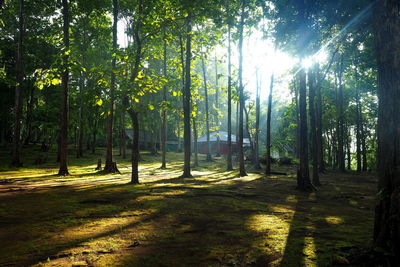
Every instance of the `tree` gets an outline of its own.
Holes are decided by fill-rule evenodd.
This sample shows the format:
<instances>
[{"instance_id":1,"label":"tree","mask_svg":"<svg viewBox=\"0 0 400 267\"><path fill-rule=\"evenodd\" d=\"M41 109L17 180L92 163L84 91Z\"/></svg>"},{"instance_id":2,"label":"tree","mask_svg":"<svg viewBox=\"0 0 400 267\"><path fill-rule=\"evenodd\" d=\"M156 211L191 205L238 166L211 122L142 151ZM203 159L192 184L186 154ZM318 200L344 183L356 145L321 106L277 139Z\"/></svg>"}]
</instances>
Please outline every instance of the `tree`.
<instances>
[{"instance_id":1,"label":"tree","mask_svg":"<svg viewBox=\"0 0 400 267\"><path fill-rule=\"evenodd\" d=\"M68 0L62 0L63 28L63 34L64 48L63 63L62 86L61 112L60 129L60 145L59 149L60 157L60 166L58 174L64 176L69 175L67 163L68 150L67 152L68 144L68 113L69 109L68 92L69 70L69 55L70 51L69 28L69 5Z\"/></svg>"},{"instance_id":2,"label":"tree","mask_svg":"<svg viewBox=\"0 0 400 267\"><path fill-rule=\"evenodd\" d=\"M379 102L378 125L378 176L379 180L378 187L378 199L375 211L374 240L374 244L375 248L385 251L387 256L389 265L394 266L400 266L400 175L398 170L400 166L400 151L399 147L400 139L400 117L398 117L400 104L400 71L399 67L400 39L400 16L399 12L400 4L397 0L380 0L375 4L374 19L374 27L378 73L378 88Z\"/></svg>"},{"instance_id":3,"label":"tree","mask_svg":"<svg viewBox=\"0 0 400 267\"><path fill-rule=\"evenodd\" d=\"M13 147L12 164L13 166L18 167L22 166L21 155L21 124L22 102L22 92L24 80L23 68L24 54L24 47L23 49L24 41L24 0L19 0L19 22L18 45L17 51L16 74L16 81L17 83L15 87L15 96L14 119Z\"/></svg>"},{"instance_id":4,"label":"tree","mask_svg":"<svg viewBox=\"0 0 400 267\"><path fill-rule=\"evenodd\" d=\"M266 133L266 175L269 175L271 172L271 123L272 103L273 92L274 80L274 73L271 74L268 102L267 118Z\"/></svg>"},{"instance_id":5,"label":"tree","mask_svg":"<svg viewBox=\"0 0 400 267\"><path fill-rule=\"evenodd\" d=\"M113 24L112 28L113 38L113 45L112 50L113 48L112 63L111 75L110 92L110 103L108 116L107 131L106 161L104 171L108 173L114 173L118 171L116 164L113 160L113 139L114 117L114 105L115 97L116 77L115 73L116 69L116 63L117 41L117 37L118 12L118 0L113 0Z\"/></svg>"},{"instance_id":6,"label":"tree","mask_svg":"<svg viewBox=\"0 0 400 267\"><path fill-rule=\"evenodd\" d=\"M228 136L227 141L228 145L227 160L227 170L229 171L233 170L232 161L232 100L231 102L232 94L232 81L231 50L231 26L229 21L228 24L228 84L227 88L228 94L228 115L227 120ZM227 7L229 13L229 2L228 0Z\"/></svg>"},{"instance_id":7,"label":"tree","mask_svg":"<svg viewBox=\"0 0 400 267\"><path fill-rule=\"evenodd\" d=\"M166 149L167 129L167 117L166 108L162 106L162 121L161 138L162 158L162 162L161 169L165 169L166 167ZM165 27L164 25L163 48L163 74L166 79L167 76L167 43L165 31ZM167 85L164 85L163 92L163 100L166 104L167 98Z\"/></svg>"},{"instance_id":8,"label":"tree","mask_svg":"<svg viewBox=\"0 0 400 267\"><path fill-rule=\"evenodd\" d=\"M210 162L211 161L212 161L211 149L210 138L210 134L209 115L209 103L207 83L206 68L205 63L204 56L203 54L202 61L203 80L204 86L205 105L206 125L207 147L207 155L206 160Z\"/></svg>"},{"instance_id":9,"label":"tree","mask_svg":"<svg viewBox=\"0 0 400 267\"><path fill-rule=\"evenodd\" d=\"M192 177L190 170L191 146L191 129L190 120L191 114L190 110L191 110L190 104L191 100L191 56L192 58L191 51L191 33L192 29L191 24L191 16L190 12L186 18L186 52L185 75L185 85L183 93L184 97L183 109L184 111L184 167L183 171L182 178L187 178Z\"/></svg>"},{"instance_id":10,"label":"tree","mask_svg":"<svg viewBox=\"0 0 400 267\"><path fill-rule=\"evenodd\" d=\"M239 36L238 44L239 56L239 70L238 74L239 86L239 130L237 144L238 148L239 164L239 176L247 176L245 168L244 156L243 139L243 116L245 101L244 96L243 73L243 35L245 20L245 1L243 0L241 2L241 11L240 20L238 28Z\"/></svg>"},{"instance_id":11,"label":"tree","mask_svg":"<svg viewBox=\"0 0 400 267\"><path fill-rule=\"evenodd\" d=\"M317 118L315 101L316 97L315 90L315 75L314 71L311 67L308 71L309 94L309 112L310 116L311 138L311 145L312 167L312 181L315 186L319 186L320 185L319 175L318 160L317 125Z\"/></svg>"}]
</instances>

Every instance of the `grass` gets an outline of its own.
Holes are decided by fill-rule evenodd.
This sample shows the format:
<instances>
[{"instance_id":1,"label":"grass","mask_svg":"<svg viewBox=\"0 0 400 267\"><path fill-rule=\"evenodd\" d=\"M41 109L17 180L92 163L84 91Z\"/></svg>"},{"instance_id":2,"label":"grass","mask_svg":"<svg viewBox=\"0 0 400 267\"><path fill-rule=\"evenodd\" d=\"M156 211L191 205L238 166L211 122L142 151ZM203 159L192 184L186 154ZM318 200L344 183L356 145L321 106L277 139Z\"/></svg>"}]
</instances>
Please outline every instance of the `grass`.
<instances>
[{"instance_id":1,"label":"grass","mask_svg":"<svg viewBox=\"0 0 400 267\"><path fill-rule=\"evenodd\" d=\"M359 247L368 245L371 237L373 222L373 210L376 180L372 175L342 174L331 172L320 177L323 185L316 193L308 194L295 190L295 168L274 166L276 170L287 172L288 176L275 176L267 177L250 169L248 177L237 177L237 172L226 172L224 159L217 159L211 163L206 163L204 157L200 156L200 166L193 171L194 178L180 179L183 154L168 153L168 169L160 170L160 158L144 154L140 163L140 185L128 184L130 180L129 161L116 157L121 175L104 175L94 171L98 159L105 152L100 149L97 155L90 155L81 159L70 158L70 176L62 177L53 176L57 171L54 151L47 153L47 162L39 166L31 164L40 153L34 146L25 151L26 166L20 169L8 169L8 155L3 151L0 155L0 224L0 266L331 266L337 257L348 257L347 253Z\"/></svg>"}]
</instances>

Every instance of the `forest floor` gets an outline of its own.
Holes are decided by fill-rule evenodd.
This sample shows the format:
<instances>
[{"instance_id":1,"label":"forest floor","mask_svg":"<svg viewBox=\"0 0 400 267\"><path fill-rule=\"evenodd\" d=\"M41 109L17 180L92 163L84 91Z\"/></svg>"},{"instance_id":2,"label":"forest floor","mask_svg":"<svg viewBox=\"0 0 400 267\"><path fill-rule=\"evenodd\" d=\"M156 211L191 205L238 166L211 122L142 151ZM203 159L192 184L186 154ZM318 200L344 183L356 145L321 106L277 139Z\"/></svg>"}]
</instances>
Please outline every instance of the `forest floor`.
<instances>
[{"instance_id":1,"label":"forest floor","mask_svg":"<svg viewBox=\"0 0 400 267\"><path fill-rule=\"evenodd\" d=\"M360 175L353 173L342 174L331 172L321 176L322 186L314 193L308 194L296 190L295 167L284 167L274 166L274 170L288 172L286 176L266 176L250 169L248 177L238 178L237 172L225 172L225 159L219 158L208 164L201 156L200 167L193 171L193 179L180 179L183 154L168 153L168 169L160 170L160 157L144 154L140 163L140 185L130 185L129 161L116 157L121 174L105 175L94 170L97 162L103 151L78 159L70 157L70 176L58 178L54 152L47 152L47 163L37 166L32 164L41 152L33 147L24 154L26 168L8 170L9 155L2 151L0 157L0 266L330 266L351 259L349 255L361 247L367 247L372 237L374 200L376 193L376 179L372 174Z\"/></svg>"}]
</instances>

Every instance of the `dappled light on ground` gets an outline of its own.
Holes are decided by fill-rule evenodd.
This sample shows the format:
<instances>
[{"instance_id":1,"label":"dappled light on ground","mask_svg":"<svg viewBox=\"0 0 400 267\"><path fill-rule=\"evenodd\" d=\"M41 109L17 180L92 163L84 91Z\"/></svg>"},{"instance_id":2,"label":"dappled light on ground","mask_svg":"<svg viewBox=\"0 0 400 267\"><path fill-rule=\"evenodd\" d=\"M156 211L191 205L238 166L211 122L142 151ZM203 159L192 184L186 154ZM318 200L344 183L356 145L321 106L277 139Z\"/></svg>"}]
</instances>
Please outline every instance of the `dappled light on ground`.
<instances>
[{"instance_id":1,"label":"dappled light on ground","mask_svg":"<svg viewBox=\"0 0 400 267\"><path fill-rule=\"evenodd\" d=\"M193 178L180 178L182 166L180 154L171 153L167 156L174 164L168 164L166 170L159 169L158 157L143 155L140 165L140 185L130 185L129 162L118 159L122 174L104 175L94 170L95 165L74 165L69 169L73 175L65 177L52 176L51 168L25 168L21 173L17 171L1 173L0 208L0 241L3 245L0 256L0 265L11 266L111 266L157 266L161 264L168 266L280 266L329 266L333 258L343 250L359 246L367 242L372 226L372 216L374 183L371 177L360 178L348 173L337 180L337 173L322 176L323 187L314 194L305 194L295 190L294 168L274 166L289 174L285 176L265 177L262 173L251 172L245 177L239 177L237 172L226 172L224 159L216 160L208 166L202 160L200 166L192 171ZM86 164L96 162L96 157L87 158Z\"/></svg>"}]
</instances>

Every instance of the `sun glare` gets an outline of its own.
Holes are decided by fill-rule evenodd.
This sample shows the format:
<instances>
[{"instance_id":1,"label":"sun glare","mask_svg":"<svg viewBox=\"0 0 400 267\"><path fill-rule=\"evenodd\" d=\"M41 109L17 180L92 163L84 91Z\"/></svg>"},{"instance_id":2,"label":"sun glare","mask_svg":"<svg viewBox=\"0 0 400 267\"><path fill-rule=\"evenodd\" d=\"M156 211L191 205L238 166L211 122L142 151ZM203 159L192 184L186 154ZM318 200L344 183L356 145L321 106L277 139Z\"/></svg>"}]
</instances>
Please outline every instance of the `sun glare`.
<instances>
[{"instance_id":1,"label":"sun glare","mask_svg":"<svg viewBox=\"0 0 400 267\"><path fill-rule=\"evenodd\" d=\"M304 59L303 59L301 63L302 67L306 69L308 69L313 65L314 61L313 57L309 57Z\"/></svg>"}]
</instances>

